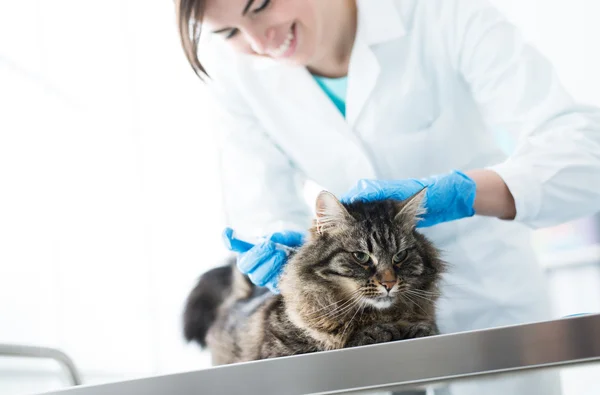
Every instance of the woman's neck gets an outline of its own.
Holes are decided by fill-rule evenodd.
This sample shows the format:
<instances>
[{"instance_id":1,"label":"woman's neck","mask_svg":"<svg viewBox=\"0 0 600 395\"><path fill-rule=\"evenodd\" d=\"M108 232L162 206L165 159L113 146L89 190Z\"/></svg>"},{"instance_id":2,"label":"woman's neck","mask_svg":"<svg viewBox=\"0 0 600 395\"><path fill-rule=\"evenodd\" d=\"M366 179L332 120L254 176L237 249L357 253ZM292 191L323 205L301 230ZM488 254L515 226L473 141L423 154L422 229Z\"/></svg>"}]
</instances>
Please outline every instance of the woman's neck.
<instances>
[{"instance_id":1,"label":"woman's neck","mask_svg":"<svg viewBox=\"0 0 600 395\"><path fill-rule=\"evenodd\" d=\"M332 6L329 21L332 22L328 25L336 28L330 36L332 40L331 50L326 52L323 56L306 66L312 74L332 78L342 77L347 75L352 49L354 44L357 27L357 11L356 0L327 0Z\"/></svg>"}]
</instances>

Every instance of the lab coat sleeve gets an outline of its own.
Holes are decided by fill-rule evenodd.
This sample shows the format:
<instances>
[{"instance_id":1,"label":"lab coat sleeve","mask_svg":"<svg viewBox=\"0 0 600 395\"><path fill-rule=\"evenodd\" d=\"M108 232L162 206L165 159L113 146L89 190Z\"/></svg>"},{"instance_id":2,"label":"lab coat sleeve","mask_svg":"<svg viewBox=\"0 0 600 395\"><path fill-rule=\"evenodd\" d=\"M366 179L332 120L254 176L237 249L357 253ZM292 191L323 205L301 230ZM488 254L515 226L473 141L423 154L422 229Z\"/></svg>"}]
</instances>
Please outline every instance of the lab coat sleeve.
<instances>
[{"instance_id":1,"label":"lab coat sleeve","mask_svg":"<svg viewBox=\"0 0 600 395\"><path fill-rule=\"evenodd\" d=\"M491 128L516 134L516 147L511 156L503 163L490 167L502 177L514 197L516 205L516 220L535 228L554 225L588 215L600 210L600 113L597 108L577 103L563 88L551 64L534 48L526 43L516 28L485 0L442 0L440 4L444 38L454 67L468 86L485 120Z\"/></svg>"},{"instance_id":2,"label":"lab coat sleeve","mask_svg":"<svg viewBox=\"0 0 600 395\"><path fill-rule=\"evenodd\" d=\"M234 88L224 88L214 84L208 84L209 92L213 100L217 129L216 133L220 152L220 169L225 212L228 225L245 235L264 236L276 231L287 230L306 231L310 223L310 211L302 197L302 189L303 175L270 137L253 115Z\"/></svg>"}]
</instances>

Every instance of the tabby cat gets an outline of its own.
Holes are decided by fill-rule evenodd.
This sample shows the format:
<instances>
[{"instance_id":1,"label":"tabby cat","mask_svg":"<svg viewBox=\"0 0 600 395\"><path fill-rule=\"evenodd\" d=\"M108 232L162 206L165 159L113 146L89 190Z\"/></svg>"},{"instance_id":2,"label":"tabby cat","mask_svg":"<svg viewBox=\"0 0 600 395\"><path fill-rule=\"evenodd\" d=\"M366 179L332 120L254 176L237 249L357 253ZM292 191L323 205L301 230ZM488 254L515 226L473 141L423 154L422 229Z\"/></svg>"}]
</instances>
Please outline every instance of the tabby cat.
<instances>
[{"instance_id":1,"label":"tabby cat","mask_svg":"<svg viewBox=\"0 0 600 395\"><path fill-rule=\"evenodd\" d=\"M317 199L317 214L307 241L289 260L279 281L280 294L276 295L263 288L256 287L236 269L233 261L227 266L214 269L204 274L188 298L184 314L184 334L188 341L194 340L210 350L216 365L364 345L436 334L435 305L438 295L438 285L444 265L433 245L415 229L425 194L424 190L404 201L356 202L342 205L331 193L321 192Z\"/></svg>"}]
</instances>

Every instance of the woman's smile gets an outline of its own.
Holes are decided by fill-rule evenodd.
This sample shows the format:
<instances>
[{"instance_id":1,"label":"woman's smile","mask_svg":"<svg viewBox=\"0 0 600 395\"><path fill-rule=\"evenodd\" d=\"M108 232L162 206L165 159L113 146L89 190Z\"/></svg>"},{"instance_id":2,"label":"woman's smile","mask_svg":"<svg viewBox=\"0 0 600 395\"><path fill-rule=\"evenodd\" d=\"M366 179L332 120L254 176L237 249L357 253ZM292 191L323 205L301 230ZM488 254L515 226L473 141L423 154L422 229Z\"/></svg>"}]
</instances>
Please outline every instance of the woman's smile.
<instances>
[{"instance_id":1,"label":"woman's smile","mask_svg":"<svg viewBox=\"0 0 600 395\"><path fill-rule=\"evenodd\" d=\"M285 39L278 48L268 50L267 53L270 57L277 59L278 58L289 58L293 56L296 51L297 45L296 24L294 23L287 34Z\"/></svg>"}]
</instances>

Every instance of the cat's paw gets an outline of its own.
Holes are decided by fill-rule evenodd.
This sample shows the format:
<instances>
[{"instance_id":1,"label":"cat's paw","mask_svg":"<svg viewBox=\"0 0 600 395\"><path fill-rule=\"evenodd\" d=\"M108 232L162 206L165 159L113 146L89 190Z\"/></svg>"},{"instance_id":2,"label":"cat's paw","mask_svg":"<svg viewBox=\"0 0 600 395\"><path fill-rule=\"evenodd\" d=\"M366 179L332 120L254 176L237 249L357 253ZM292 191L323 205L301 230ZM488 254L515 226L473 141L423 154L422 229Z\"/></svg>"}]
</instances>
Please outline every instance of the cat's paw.
<instances>
[{"instance_id":1,"label":"cat's paw","mask_svg":"<svg viewBox=\"0 0 600 395\"><path fill-rule=\"evenodd\" d=\"M402 333L396 325L392 324L378 324L359 330L350 338L345 347L353 347L374 344L387 342L400 339L402 338Z\"/></svg>"},{"instance_id":2,"label":"cat's paw","mask_svg":"<svg viewBox=\"0 0 600 395\"><path fill-rule=\"evenodd\" d=\"M402 334L402 339L408 339L424 337L431 336L435 335L439 333L437 326L435 324L424 322L420 322L409 326L405 328Z\"/></svg>"}]
</instances>

